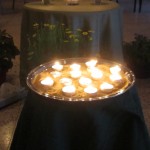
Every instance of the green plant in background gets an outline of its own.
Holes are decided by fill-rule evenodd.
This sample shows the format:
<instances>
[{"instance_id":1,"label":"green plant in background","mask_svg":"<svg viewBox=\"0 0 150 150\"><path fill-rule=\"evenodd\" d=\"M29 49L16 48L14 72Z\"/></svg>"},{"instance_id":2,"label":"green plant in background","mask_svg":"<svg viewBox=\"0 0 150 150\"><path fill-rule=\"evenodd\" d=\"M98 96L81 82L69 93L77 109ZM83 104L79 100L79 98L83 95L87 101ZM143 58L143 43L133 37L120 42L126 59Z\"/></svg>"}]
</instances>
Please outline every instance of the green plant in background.
<instances>
[{"instance_id":1,"label":"green plant in background","mask_svg":"<svg viewBox=\"0 0 150 150\"><path fill-rule=\"evenodd\" d=\"M18 55L20 54L18 53L20 53L18 48L16 47L14 43L13 38L10 34L5 31L7 30L0 30L0 86L4 81L5 83L6 77L6 75L7 71L13 67L13 61L11 60L15 59L15 56Z\"/></svg>"},{"instance_id":2,"label":"green plant in background","mask_svg":"<svg viewBox=\"0 0 150 150\"><path fill-rule=\"evenodd\" d=\"M150 64L150 39L147 37L143 35L137 34L135 34L134 40L131 42L125 42L123 47L124 49L124 54L125 60L129 63L133 63L139 65L146 64Z\"/></svg>"},{"instance_id":3,"label":"green plant in background","mask_svg":"<svg viewBox=\"0 0 150 150\"><path fill-rule=\"evenodd\" d=\"M48 23L40 24L35 23L34 25L33 23L33 33L30 35L28 35L28 61L34 61L34 62L38 61L37 64L39 64L49 60L53 58L58 58L75 57L84 56L88 54L88 50L89 50L92 39L92 37L93 31L89 29L84 30L79 28L74 30L68 27L64 24L52 24Z\"/></svg>"},{"instance_id":4,"label":"green plant in background","mask_svg":"<svg viewBox=\"0 0 150 150\"><path fill-rule=\"evenodd\" d=\"M9 71L7 70L13 67L13 63L12 59L15 59L15 56L18 55L20 54L18 53L20 53L18 48L16 47L14 43L13 38L10 34L5 31L7 30L0 30L0 72L5 71Z\"/></svg>"},{"instance_id":5,"label":"green plant in background","mask_svg":"<svg viewBox=\"0 0 150 150\"><path fill-rule=\"evenodd\" d=\"M137 72L141 72L139 76L140 77L147 75L145 76L150 76L150 39L147 37L143 35L139 34L135 34L134 39L133 41L129 42L124 42L123 48L124 58L127 65L129 67L133 70L136 75Z\"/></svg>"}]
</instances>

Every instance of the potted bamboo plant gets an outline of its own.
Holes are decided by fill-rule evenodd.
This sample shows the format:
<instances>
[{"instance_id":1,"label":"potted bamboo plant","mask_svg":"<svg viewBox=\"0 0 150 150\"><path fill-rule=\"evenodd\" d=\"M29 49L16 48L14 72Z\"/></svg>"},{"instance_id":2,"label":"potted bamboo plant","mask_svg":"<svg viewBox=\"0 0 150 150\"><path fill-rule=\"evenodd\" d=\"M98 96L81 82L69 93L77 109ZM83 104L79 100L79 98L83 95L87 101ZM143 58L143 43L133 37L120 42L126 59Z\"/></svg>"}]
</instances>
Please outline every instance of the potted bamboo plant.
<instances>
[{"instance_id":1,"label":"potted bamboo plant","mask_svg":"<svg viewBox=\"0 0 150 150\"><path fill-rule=\"evenodd\" d=\"M123 46L123 48L124 58L127 65L134 73L137 78L149 78L150 76L150 39L147 37L143 35L139 34L135 34L134 40L131 42L125 42Z\"/></svg>"},{"instance_id":2,"label":"potted bamboo plant","mask_svg":"<svg viewBox=\"0 0 150 150\"><path fill-rule=\"evenodd\" d=\"M15 59L15 56L18 55L19 55L19 50L15 45L13 39L13 38L10 34L5 31L7 30L0 30L0 86L4 81L5 83L6 77L6 75L7 71L13 67L13 61L11 60Z\"/></svg>"}]
</instances>

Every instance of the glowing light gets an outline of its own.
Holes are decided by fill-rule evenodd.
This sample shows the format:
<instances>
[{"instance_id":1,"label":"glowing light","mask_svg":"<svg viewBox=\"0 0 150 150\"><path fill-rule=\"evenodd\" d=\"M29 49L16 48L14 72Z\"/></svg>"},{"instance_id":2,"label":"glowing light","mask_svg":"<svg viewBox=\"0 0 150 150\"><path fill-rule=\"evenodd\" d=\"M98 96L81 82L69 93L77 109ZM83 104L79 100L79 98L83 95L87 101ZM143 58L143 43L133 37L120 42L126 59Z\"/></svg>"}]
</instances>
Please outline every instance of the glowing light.
<instances>
[{"instance_id":1,"label":"glowing light","mask_svg":"<svg viewBox=\"0 0 150 150\"><path fill-rule=\"evenodd\" d=\"M60 75L62 74L58 71L53 71L49 73L54 77L55 78L62 76Z\"/></svg>"},{"instance_id":2,"label":"glowing light","mask_svg":"<svg viewBox=\"0 0 150 150\"><path fill-rule=\"evenodd\" d=\"M92 68L90 67L95 67L95 66L97 62L97 60L91 60L85 63L87 67Z\"/></svg>"},{"instance_id":3,"label":"glowing light","mask_svg":"<svg viewBox=\"0 0 150 150\"><path fill-rule=\"evenodd\" d=\"M106 82L105 82L100 85L100 89L103 91L108 92L112 91L114 87L113 85Z\"/></svg>"},{"instance_id":4,"label":"glowing light","mask_svg":"<svg viewBox=\"0 0 150 150\"><path fill-rule=\"evenodd\" d=\"M74 85L66 85L68 86L64 86L62 89L63 93L68 96L74 95L76 91L76 89Z\"/></svg>"},{"instance_id":5,"label":"glowing light","mask_svg":"<svg viewBox=\"0 0 150 150\"><path fill-rule=\"evenodd\" d=\"M69 78L61 78L60 81L63 85L71 85L72 84L72 80Z\"/></svg>"},{"instance_id":6,"label":"glowing light","mask_svg":"<svg viewBox=\"0 0 150 150\"><path fill-rule=\"evenodd\" d=\"M79 70L75 71L77 70L73 71L70 71L71 77L74 78L79 78L81 75L81 71L77 71Z\"/></svg>"},{"instance_id":7,"label":"glowing light","mask_svg":"<svg viewBox=\"0 0 150 150\"><path fill-rule=\"evenodd\" d=\"M45 79L41 80L41 84L49 86L52 86L54 83L53 79L50 77L46 77Z\"/></svg>"},{"instance_id":8,"label":"glowing light","mask_svg":"<svg viewBox=\"0 0 150 150\"><path fill-rule=\"evenodd\" d=\"M111 80L114 81L118 81L122 79L121 75L116 73L115 74L111 74L110 77Z\"/></svg>"},{"instance_id":9,"label":"glowing light","mask_svg":"<svg viewBox=\"0 0 150 150\"><path fill-rule=\"evenodd\" d=\"M97 88L91 85L89 86L87 86L84 90L84 92L88 94L92 94L92 95L96 93L97 93L98 89L97 91Z\"/></svg>"},{"instance_id":10,"label":"glowing light","mask_svg":"<svg viewBox=\"0 0 150 150\"><path fill-rule=\"evenodd\" d=\"M102 78L103 74L102 71L96 68L92 68L94 69L91 69L91 77L96 80Z\"/></svg>"},{"instance_id":11,"label":"glowing light","mask_svg":"<svg viewBox=\"0 0 150 150\"><path fill-rule=\"evenodd\" d=\"M73 70L71 71L80 70L80 67L82 67L78 64L73 64L69 66L71 67L70 68Z\"/></svg>"},{"instance_id":12,"label":"glowing light","mask_svg":"<svg viewBox=\"0 0 150 150\"><path fill-rule=\"evenodd\" d=\"M63 68L63 64L62 66L59 62L55 62L55 64L51 67L54 69L58 71L61 71Z\"/></svg>"},{"instance_id":13,"label":"glowing light","mask_svg":"<svg viewBox=\"0 0 150 150\"><path fill-rule=\"evenodd\" d=\"M117 65L115 66L114 66L110 68L110 72L113 74L119 73L121 70L121 68Z\"/></svg>"},{"instance_id":14,"label":"glowing light","mask_svg":"<svg viewBox=\"0 0 150 150\"><path fill-rule=\"evenodd\" d=\"M85 77L81 77L79 80L80 85L83 86L87 86L91 84L92 82L93 81L89 78Z\"/></svg>"}]
</instances>

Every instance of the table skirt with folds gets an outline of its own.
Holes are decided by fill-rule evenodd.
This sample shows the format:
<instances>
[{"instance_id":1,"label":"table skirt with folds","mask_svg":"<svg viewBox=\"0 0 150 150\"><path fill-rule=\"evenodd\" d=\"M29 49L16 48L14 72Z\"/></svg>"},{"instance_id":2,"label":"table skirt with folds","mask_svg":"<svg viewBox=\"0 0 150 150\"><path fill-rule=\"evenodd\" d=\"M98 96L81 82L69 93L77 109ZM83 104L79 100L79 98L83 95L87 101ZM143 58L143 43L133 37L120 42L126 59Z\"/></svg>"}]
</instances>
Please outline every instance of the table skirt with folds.
<instances>
[{"instance_id":1,"label":"table skirt with folds","mask_svg":"<svg viewBox=\"0 0 150 150\"><path fill-rule=\"evenodd\" d=\"M103 100L89 101L82 101L72 102L46 98L42 96L38 95L31 91L29 93L26 100L19 120L16 129L10 150L150 150L150 144L148 132L145 124L138 96L137 96L135 87L133 87L125 93L121 95Z\"/></svg>"}]
</instances>

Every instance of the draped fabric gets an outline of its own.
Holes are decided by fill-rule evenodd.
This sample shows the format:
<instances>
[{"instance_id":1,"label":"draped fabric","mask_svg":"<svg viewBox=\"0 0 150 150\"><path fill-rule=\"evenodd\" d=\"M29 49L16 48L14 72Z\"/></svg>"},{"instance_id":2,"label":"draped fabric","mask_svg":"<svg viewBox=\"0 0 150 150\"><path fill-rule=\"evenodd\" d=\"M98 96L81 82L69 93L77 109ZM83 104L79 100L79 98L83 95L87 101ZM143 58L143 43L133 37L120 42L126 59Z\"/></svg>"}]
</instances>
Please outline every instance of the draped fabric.
<instances>
[{"instance_id":1,"label":"draped fabric","mask_svg":"<svg viewBox=\"0 0 150 150\"><path fill-rule=\"evenodd\" d=\"M68 101L64 101L53 99L46 98L42 96L38 95L31 91L29 92L19 120L16 129L10 150L150 150L150 144L148 132L145 124L141 107L139 98L138 97L135 86L123 94L115 97L103 100L87 101L78 101L74 102Z\"/></svg>"},{"instance_id":2,"label":"draped fabric","mask_svg":"<svg viewBox=\"0 0 150 150\"><path fill-rule=\"evenodd\" d=\"M99 5L94 5L89 2L84 3L82 2L78 5L74 6L70 6L60 3L55 3L52 5L43 5L40 3L29 3L25 4L23 12L22 22L21 29L21 45L20 66L20 81L22 85L25 85L26 76L31 70L42 63L57 58L79 57L96 56L115 61L121 63L123 62L122 45L122 27L121 10L118 4L114 2L110 1L106 1ZM91 36L92 40L91 42L86 41L85 47L76 48L75 53L73 48L63 48L63 46L56 50L54 47L59 45L58 38L54 44L53 42L53 46L49 46L48 50L45 52L46 47L50 42L47 36L43 42L39 42L30 44L29 37L35 37L33 25L34 23L41 24L48 23L53 24L62 23L66 25L72 29L70 30L81 29L91 30L94 32ZM34 60L29 59L29 54L37 54L36 57L34 55ZM52 36L53 40L56 36ZM33 47L36 45L36 48Z\"/></svg>"}]
</instances>

